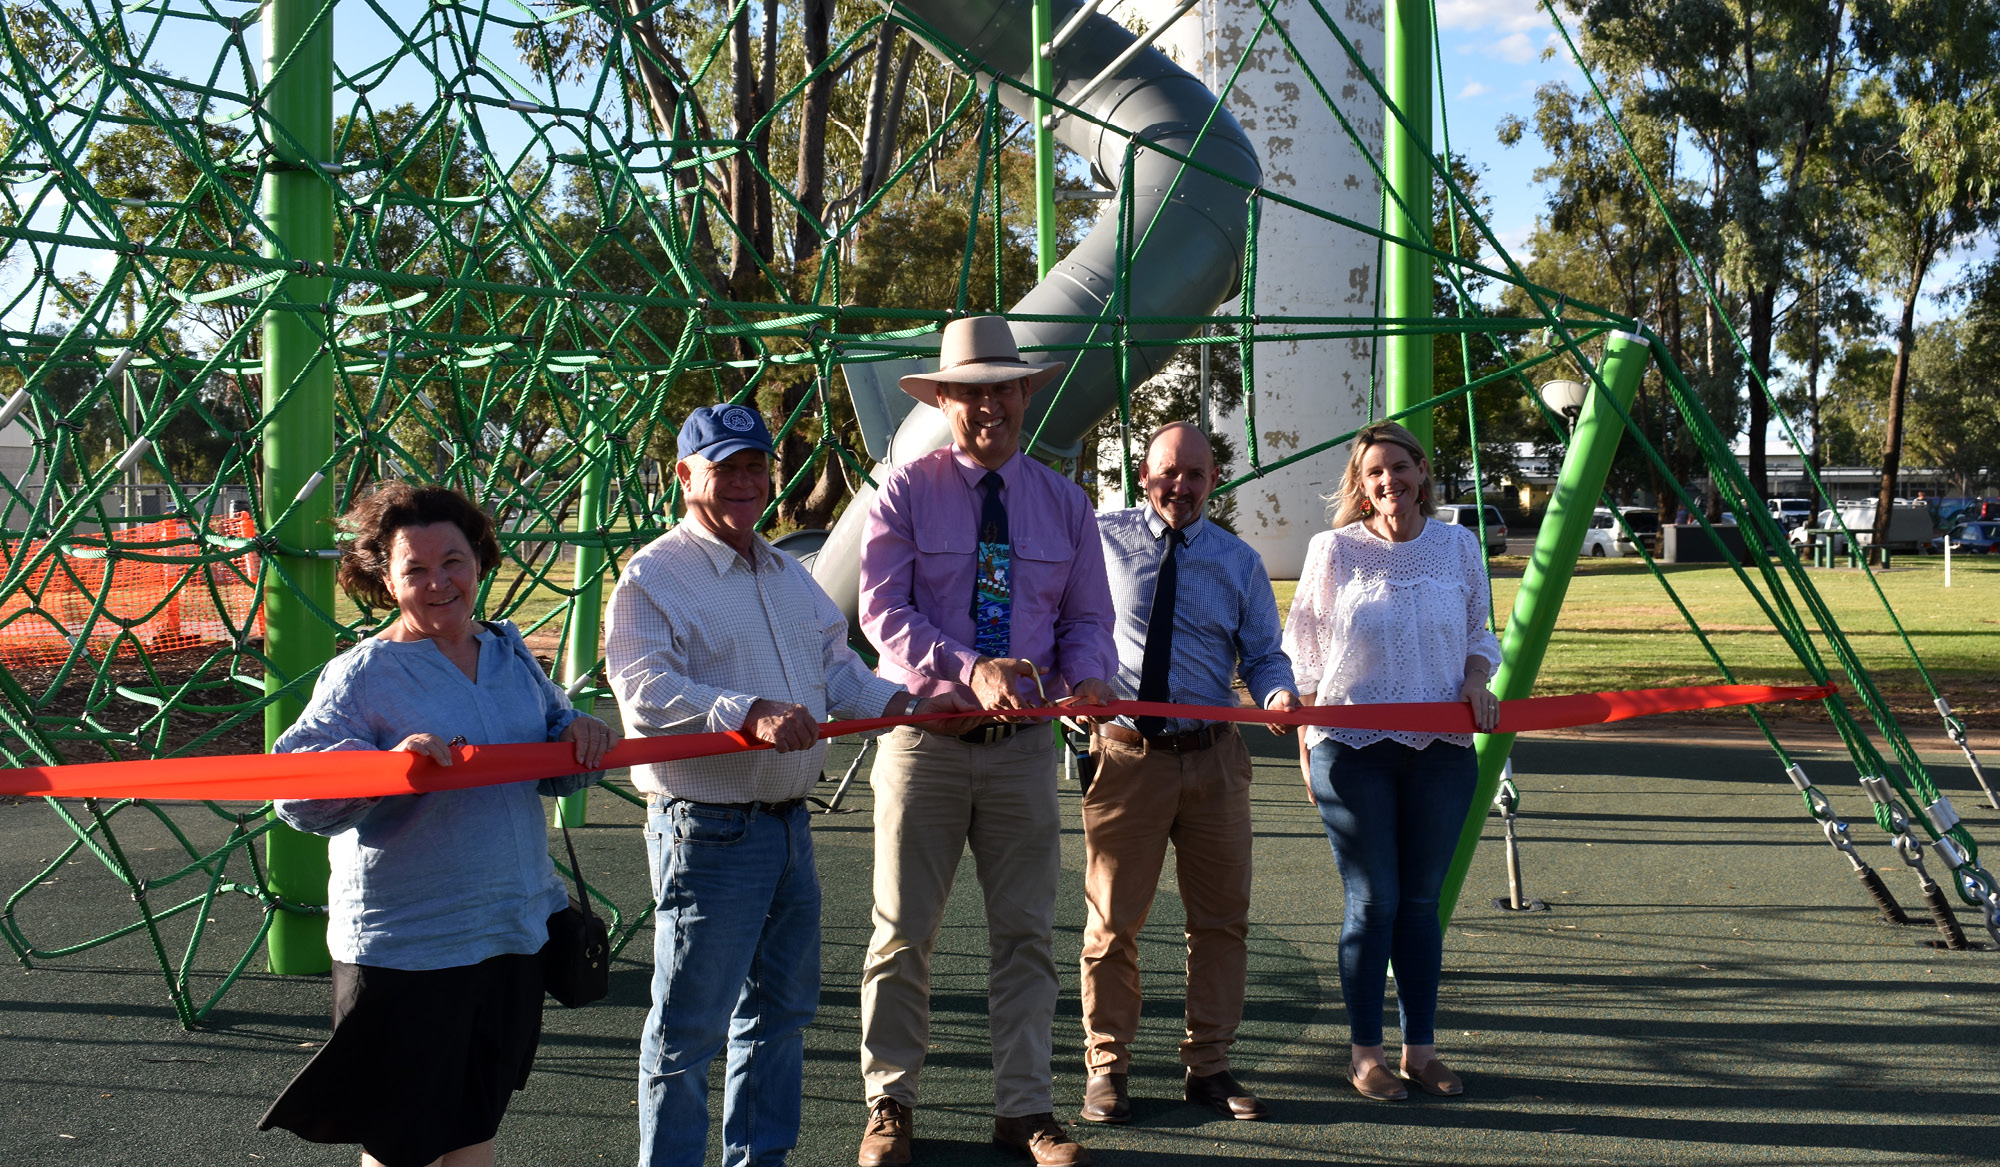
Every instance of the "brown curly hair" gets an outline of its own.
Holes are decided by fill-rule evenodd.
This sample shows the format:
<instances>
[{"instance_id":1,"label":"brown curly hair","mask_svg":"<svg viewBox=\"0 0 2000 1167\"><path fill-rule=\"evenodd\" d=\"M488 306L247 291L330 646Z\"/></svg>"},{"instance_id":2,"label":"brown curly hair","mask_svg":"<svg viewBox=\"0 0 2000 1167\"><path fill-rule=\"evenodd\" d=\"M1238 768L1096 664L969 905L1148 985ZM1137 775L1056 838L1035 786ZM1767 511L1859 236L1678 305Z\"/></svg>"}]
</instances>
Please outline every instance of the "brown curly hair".
<instances>
[{"instance_id":1,"label":"brown curly hair","mask_svg":"<svg viewBox=\"0 0 2000 1167\"><path fill-rule=\"evenodd\" d=\"M478 558L478 578L483 580L498 568L502 556L490 517L458 491L440 487L421 487L399 482L386 482L362 497L338 521L338 526L352 538L344 548L337 575L339 586L359 603L372 608L395 609L397 605L389 585L390 552L396 533L402 529L449 522L459 527Z\"/></svg>"}]
</instances>

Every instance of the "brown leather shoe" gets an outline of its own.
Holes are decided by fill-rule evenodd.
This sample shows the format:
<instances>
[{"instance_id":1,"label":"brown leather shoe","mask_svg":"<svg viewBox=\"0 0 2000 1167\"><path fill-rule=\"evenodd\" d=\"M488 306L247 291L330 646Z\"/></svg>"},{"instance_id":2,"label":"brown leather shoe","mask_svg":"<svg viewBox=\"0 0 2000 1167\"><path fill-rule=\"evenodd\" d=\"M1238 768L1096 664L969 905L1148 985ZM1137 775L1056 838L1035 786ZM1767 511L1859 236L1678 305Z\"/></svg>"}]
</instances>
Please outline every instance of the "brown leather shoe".
<instances>
[{"instance_id":1,"label":"brown leather shoe","mask_svg":"<svg viewBox=\"0 0 2000 1167\"><path fill-rule=\"evenodd\" d=\"M911 1162L912 1110L889 1096L883 1096L874 1102L860 1145L858 1159L859 1167L901 1167Z\"/></svg>"},{"instance_id":2,"label":"brown leather shoe","mask_svg":"<svg viewBox=\"0 0 2000 1167\"><path fill-rule=\"evenodd\" d=\"M1388 1070L1385 1065L1372 1064L1365 1073L1357 1075L1350 1070L1349 1079L1359 1093L1370 1099L1386 1101L1399 1101L1408 1098L1408 1091L1401 1080Z\"/></svg>"},{"instance_id":3,"label":"brown leather shoe","mask_svg":"<svg viewBox=\"0 0 2000 1167\"><path fill-rule=\"evenodd\" d=\"M1086 1121L1109 1124L1122 1124L1130 1121L1131 1113L1128 1089L1128 1075L1124 1073L1108 1073L1088 1078L1079 1116Z\"/></svg>"},{"instance_id":4,"label":"brown leather shoe","mask_svg":"<svg viewBox=\"0 0 2000 1167\"><path fill-rule=\"evenodd\" d=\"M1400 1076L1428 1094L1441 1097L1455 1096L1463 1093L1463 1085L1459 1077L1444 1064L1441 1059L1434 1058L1427 1063L1414 1069L1406 1069Z\"/></svg>"},{"instance_id":5,"label":"brown leather shoe","mask_svg":"<svg viewBox=\"0 0 2000 1167\"><path fill-rule=\"evenodd\" d=\"M1090 1163L1088 1149L1073 1141L1049 1113L1035 1115L1015 1117L996 1117L993 1138L994 1145L1028 1157L1042 1167L1081 1167Z\"/></svg>"},{"instance_id":6,"label":"brown leather shoe","mask_svg":"<svg viewBox=\"0 0 2000 1167\"><path fill-rule=\"evenodd\" d=\"M1197 1075L1190 1071L1186 1074L1185 1097L1187 1101L1207 1106L1224 1116L1239 1120L1260 1120L1268 1117L1269 1109L1226 1070L1208 1075Z\"/></svg>"}]
</instances>

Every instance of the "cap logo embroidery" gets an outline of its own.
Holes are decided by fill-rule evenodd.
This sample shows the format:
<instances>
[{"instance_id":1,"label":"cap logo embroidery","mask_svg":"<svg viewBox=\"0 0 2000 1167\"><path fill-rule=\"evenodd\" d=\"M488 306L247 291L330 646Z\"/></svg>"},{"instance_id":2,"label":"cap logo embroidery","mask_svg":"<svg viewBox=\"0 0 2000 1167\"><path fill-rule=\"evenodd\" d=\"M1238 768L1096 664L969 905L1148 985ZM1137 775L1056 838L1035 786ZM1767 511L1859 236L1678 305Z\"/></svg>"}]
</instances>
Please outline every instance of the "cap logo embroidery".
<instances>
[{"instance_id":1,"label":"cap logo embroidery","mask_svg":"<svg viewBox=\"0 0 2000 1167\"><path fill-rule=\"evenodd\" d=\"M723 411L719 418L722 425L730 430L741 433L751 431L756 423L748 409L738 406Z\"/></svg>"}]
</instances>

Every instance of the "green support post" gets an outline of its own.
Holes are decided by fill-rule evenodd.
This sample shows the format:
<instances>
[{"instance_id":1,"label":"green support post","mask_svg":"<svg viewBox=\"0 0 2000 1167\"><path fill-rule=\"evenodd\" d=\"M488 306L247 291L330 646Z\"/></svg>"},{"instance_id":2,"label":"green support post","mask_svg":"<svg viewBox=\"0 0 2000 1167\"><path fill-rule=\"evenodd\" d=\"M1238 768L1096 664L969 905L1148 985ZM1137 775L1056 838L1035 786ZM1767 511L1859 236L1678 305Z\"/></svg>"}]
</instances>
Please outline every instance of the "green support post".
<instances>
[{"instance_id":1,"label":"green support post","mask_svg":"<svg viewBox=\"0 0 2000 1167\"><path fill-rule=\"evenodd\" d=\"M315 312L269 311L263 318L262 404L267 418L262 437L264 530L282 544L306 553L283 561L291 584L267 587L263 599L269 686L314 672L335 654L335 631L319 613L333 610L335 563L315 552L333 549L331 519L335 490L322 481L295 507L294 502L328 465L333 453L334 378L324 331L330 318ZM264 0L264 110L277 132L270 137L278 159L264 177L263 212L274 239L265 254L310 262L335 260L333 195L319 166L333 151L332 38L330 16L322 18L319 0ZM325 905L329 872L326 840L279 824L265 835L270 888L286 904ZM282 975L312 975L330 972L325 915L279 910L268 936L268 969ZM296 690L266 707L265 721L267 749L301 713L309 693ZM319 305L332 299L332 281L322 276L286 276L285 296L296 305Z\"/></svg>"},{"instance_id":2,"label":"green support post","mask_svg":"<svg viewBox=\"0 0 2000 1167\"><path fill-rule=\"evenodd\" d=\"M1502 639L1502 662L1491 688L1502 701L1530 697L1586 534L1602 494L1612 459L1623 432L1623 420L1602 398L1605 392L1621 406L1629 408L1650 358L1649 340L1629 332L1609 333L1599 371L1602 387L1588 398L1576 426ZM1478 782L1456 852L1444 884L1439 907L1441 923L1449 923L1488 816L1515 734L1477 736Z\"/></svg>"},{"instance_id":3,"label":"green support post","mask_svg":"<svg viewBox=\"0 0 2000 1167\"><path fill-rule=\"evenodd\" d=\"M1389 0L1385 14L1385 86L1388 97L1407 119L1406 127L1391 120L1385 125L1383 162L1390 188L1403 209L1392 211L1386 226L1393 237L1431 247L1433 230L1431 152L1432 102L1432 0ZM1434 315L1433 262L1431 255L1392 243L1383 249L1382 299L1385 316L1406 322L1429 318ZM1391 335L1385 342L1385 380L1387 412L1392 415L1435 395L1432 335ZM1432 420L1429 410L1399 419L1428 451L1432 448Z\"/></svg>"},{"instance_id":4,"label":"green support post","mask_svg":"<svg viewBox=\"0 0 2000 1167\"><path fill-rule=\"evenodd\" d=\"M599 656L602 613L602 574L607 556L605 546L578 543L575 551L573 585L575 595L567 622L561 681L566 688L590 674ZM598 532L603 524L603 503L607 479L606 465L610 451L598 410L608 405L602 398L586 395L582 407L585 412L585 455L588 460L582 481L578 510L578 534ZM558 799L556 825L578 827L585 824L588 794L587 788ZM595 698L577 700L576 709L586 714L594 714Z\"/></svg>"},{"instance_id":5,"label":"green support post","mask_svg":"<svg viewBox=\"0 0 2000 1167\"><path fill-rule=\"evenodd\" d=\"M1056 217L1054 199L1055 172L1053 131L1048 124L1050 104L1038 96L1033 104L1035 159L1036 217L1036 254L1038 279L1046 277L1056 261ZM1033 44L1032 65L1032 85L1039 94L1048 94L1053 87L1053 58L1045 50L1054 35L1052 0L1034 0L1031 21ZM1000 193L995 190L996 207Z\"/></svg>"}]
</instances>

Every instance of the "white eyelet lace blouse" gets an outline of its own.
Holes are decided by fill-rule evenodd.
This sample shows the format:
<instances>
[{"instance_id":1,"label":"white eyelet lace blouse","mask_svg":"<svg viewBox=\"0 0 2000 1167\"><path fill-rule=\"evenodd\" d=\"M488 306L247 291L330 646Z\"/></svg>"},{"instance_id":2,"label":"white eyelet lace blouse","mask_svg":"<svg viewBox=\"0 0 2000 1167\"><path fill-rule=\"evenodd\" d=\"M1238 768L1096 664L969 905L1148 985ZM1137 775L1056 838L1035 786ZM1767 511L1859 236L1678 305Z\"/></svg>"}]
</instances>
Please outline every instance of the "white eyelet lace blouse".
<instances>
[{"instance_id":1,"label":"white eyelet lace blouse","mask_svg":"<svg viewBox=\"0 0 2000 1167\"><path fill-rule=\"evenodd\" d=\"M1399 544L1379 537L1359 521L1313 537L1285 628L1283 645L1293 663L1301 692L1314 692L1319 705L1457 701L1469 656L1483 656L1496 671L1500 660L1499 643L1487 625L1490 600L1481 547L1468 528L1429 520L1416 538ZM1459 746L1471 745L1472 735L1310 728L1304 738L1310 747L1330 738L1356 748L1389 739L1420 749L1440 740Z\"/></svg>"}]
</instances>

